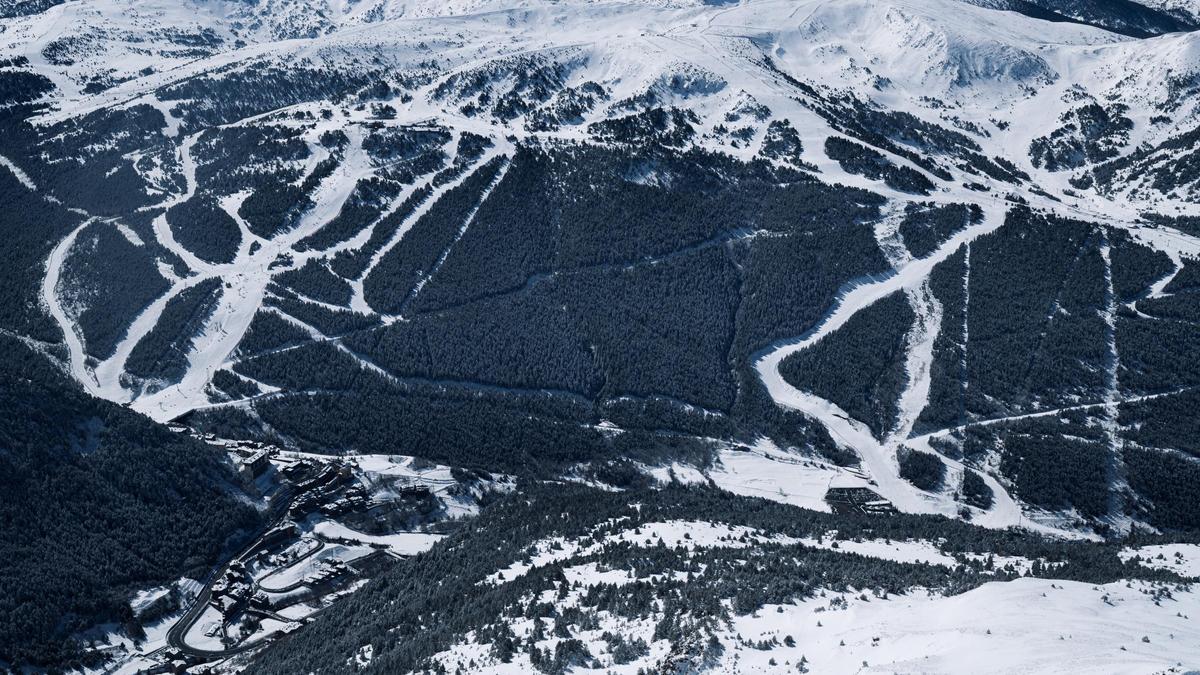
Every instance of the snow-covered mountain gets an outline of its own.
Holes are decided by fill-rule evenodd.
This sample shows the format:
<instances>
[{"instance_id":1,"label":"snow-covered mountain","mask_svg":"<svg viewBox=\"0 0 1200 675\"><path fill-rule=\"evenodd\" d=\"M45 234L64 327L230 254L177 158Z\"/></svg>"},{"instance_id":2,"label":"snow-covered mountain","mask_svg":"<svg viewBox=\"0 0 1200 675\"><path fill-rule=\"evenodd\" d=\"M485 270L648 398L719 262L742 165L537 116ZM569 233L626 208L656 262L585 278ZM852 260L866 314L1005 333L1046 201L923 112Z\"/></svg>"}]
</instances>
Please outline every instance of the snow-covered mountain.
<instances>
[{"instance_id":1,"label":"snow-covered mountain","mask_svg":"<svg viewBox=\"0 0 1200 675\"><path fill-rule=\"evenodd\" d=\"M682 483L834 514L896 512L1042 536L1100 540L1149 533L1173 538L1199 532L1200 438L1192 420L1200 388L1200 163L1200 36L1194 2L1040 0L185 0L62 2L0 1L0 188L40 204L11 217L3 328L55 359L88 393L200 431L311 452L415 455L444 464L628 490Z\"/></svg>"}]
</instances>

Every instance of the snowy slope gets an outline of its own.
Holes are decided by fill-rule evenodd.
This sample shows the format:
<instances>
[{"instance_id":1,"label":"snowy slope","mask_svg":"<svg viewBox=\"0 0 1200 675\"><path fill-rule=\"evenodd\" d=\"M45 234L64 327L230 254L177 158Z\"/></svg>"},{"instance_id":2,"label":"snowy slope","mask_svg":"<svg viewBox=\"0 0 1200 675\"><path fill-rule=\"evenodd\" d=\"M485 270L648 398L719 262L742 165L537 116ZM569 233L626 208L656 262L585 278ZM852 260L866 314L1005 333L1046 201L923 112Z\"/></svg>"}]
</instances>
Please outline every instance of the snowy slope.
<instances>
[{"instance_id":1,"label":"snowy slope","mask_svg":"<svg viewBox=\"0 0 1200 675\"><path fill-rule=\"evenodd\" d=\"M164 420L213 404L211 382L230 367L258 312L276 298L278 276L365 249L373 233L430 175L394 196L356 236L323 248L300 250L302 241L325 232L352 199L359 181L386 176L387 167L367 158L367 128L424 125L447 129L456 143L466 132L488 138L493 147L419 205L353 279L345 304L305 296L301 301L326 310L342 310L385 326L409 318L371 306L363 283L425 213L479 168L526 143L601 142L591 124L622 118L631 111L674 108L691 115L695 146L746 160L754 157L768 121L788 121L804 145L798 159L824 183L866 188L890 200L895 214L914 196L847 168L822 153L826 139L856 133L842 121L873 114L927 127L928 144L908 139L877 145L890 163L939 180L927 201L979 203L987 216L921 258L890 256L895 273L848 290L810 333L783 340L756 360L757 374L776 403L820 422L837 442L862 457L865 480L833 468L805 474L799 490L729 476L751 458L731 458L713 479L741 490L783 492L785 500L822 508L820 486L836 475L845 485L868 485L903 511L956 516L964 509L951 494L924 493L898 477L896 454L926 405L941 308L928 292L927 279L936 265L1003 224L1009 195L1050 212L1128 231L1175 260L1200 253L1200 240L1181 232L1152 232L1133 224L1140 212L1200 213L1194 182L1163 188L1149 177L1148 168L1181 166L1189 152L1176 141L1199 121L1194 82L1200 72L1200 38L1184 32L1143 40L1076 22L1054 22L957 0L769 0L715 4L696 1L557 2L478 0L444 3L392 0L141 3L107 0L95 3L67 2L35 15L5 19L0 54L29 59L22 69L46 77L55 86L32 121L47 129L149 105L165 120L144 146L121 157L160 187L146 209L176 207L197 196L215 195L243 235L232 262L211 263L187 248L160 215L138 248L162 270L170 289L134 312L111 353L96 355L68 297L83 297L60 279L87 256L67 237L49 257L41 297L67 338L71 372L91 391ZM837 405L784 382L778 367L897 289L905 291L922 325L908 336L901 421L880 441ZM310 202L293 228L268 235L250 232L238 207L251 191L223 194L195 149L209 129L269 128L292 128L309 152L304 160L256 168L297 172L292 185L312 184ZM1101 162L1056 171L1029 156L1032 145L1066 126L1080 107L1095 102L1122 107L1132 129L1114 141L1116 180L1092 180ZM131 376L128 363L136 347L155 332L173 299L211 279L223 282L211 314L185 343L184 375L162 381ZM972 516L988 526L1061 527L1033 524L1005 481L986 475L997 504ZM335 72L359 98L271 84L260 102L254 77L301 71L309 82ZM287 318L314 341L329 342L365 370L395 382L382 367L309 322ZM602 100L570 119L547 126L541 120L571 106L586 86L605 92ZM726 120L759 105L768 113L745 132L748 141L730 140ZM121 130L84 147L98 154L128 138ZM349 145L331 153L323 138L343 130ZM497 102L532 101L529 109L504 110ZM29 181L23 157L4 161ZM943 456L954 476L965 470L960 460ZM999 161L1008 176L974 167ZM317 170L331 156L338 164L329 174ZM1136 148L1163 148L1134 158Z\"/></svg>"}]
</instances>

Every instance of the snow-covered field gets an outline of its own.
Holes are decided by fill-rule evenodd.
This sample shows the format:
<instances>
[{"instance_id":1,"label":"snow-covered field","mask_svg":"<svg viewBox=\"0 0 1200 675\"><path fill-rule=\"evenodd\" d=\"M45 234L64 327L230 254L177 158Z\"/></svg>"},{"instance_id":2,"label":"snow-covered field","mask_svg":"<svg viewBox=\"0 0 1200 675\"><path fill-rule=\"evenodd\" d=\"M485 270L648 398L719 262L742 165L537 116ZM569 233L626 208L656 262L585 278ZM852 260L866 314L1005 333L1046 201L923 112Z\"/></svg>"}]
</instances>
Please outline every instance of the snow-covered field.
<instances>
[{"instance_id":1,"label":"snow-covered field","mask_svg":"<svg viewBox=\"0 0 1200 675\"><path fill-rule=\"evenodd\" d=\"M1200 579L1200 544L1193 544L1175 543L1177 544L1154 545L1131 548L1127 548L1121 551L1120 555L1122 559L1127 561L1136 557L1140 559L1140 564L1144 566L1173 572L1185 578L1191 578Z\"/></svg>"},{"instance_id":2,"label":"snow-covered field","mask_svg":"<svg viewBox=\"0 0 1200 675\"><path fill-rule=\"evenodd\" d=\"M428 550L441 539L444 535L418 532L406 532L384 535L372 535L359 532L334 521L322 520L313 524L313 531L322 536L333 539L342 539L369 544L379 544L387 546L390 550L399 555L412 555Z\"/></svg>"},{"instance_id":3,"label":"snow-covered field","mask_svg":"<svg viewBox=\"0 0 1200 675\"><path fill-rule=\"evenodd\" d=\"M1094 674L1184 672L1200 665L1200 621L1183 617L1200 616L1200 595L1190 591L1173 594L1173 599L1157 603L1146 583L1096 585L1035 579L1020 579L1009 582L994 582L955 597L911 595L863 599L847 594L845 608L831 608L825 598L794 605L766 606L753 615L738 617L722 638L735 644L737 634L747 641L793 638L795 646L781 645L765 651L746 647L727 649L719 669L732 673L779 672L793 669L805 657L812 673L1031 673Z\"/></svg>"},{"instance_id":4,"label":"snow-covered field","mask_svg":"<svg viewBox=\"0 0 1200 675\"><path fill-rule=\"evenodd\" d=\"M761 444L753 449L725 450L719 453L717 465L705 474L720 488L739 495L759 497L805 508L827 512L831 510L823 498L830 487L868 487L867 479L860 474L817 460L781 451L771 445Z\"/></svg>"}]
</instances>

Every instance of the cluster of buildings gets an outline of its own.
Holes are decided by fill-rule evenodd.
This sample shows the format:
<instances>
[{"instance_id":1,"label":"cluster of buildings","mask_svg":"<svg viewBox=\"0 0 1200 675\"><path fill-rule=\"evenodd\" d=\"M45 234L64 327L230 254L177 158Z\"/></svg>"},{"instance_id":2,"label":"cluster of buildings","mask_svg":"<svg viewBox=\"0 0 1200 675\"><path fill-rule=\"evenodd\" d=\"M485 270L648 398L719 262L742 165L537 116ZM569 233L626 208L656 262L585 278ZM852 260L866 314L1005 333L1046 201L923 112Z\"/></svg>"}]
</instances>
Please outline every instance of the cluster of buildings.
<instances>
[{"instance_id":1,"label":"cluster of buildings","mask_svg":"<svg viewBox=\"0 0 1200 675\"><path fill-rule=\"evenodd\" d=\"M222 577L212 585L209 603L226 618L246 606L253 595L253 586L249 580L245 566L242 562L236 560L230 563Z\"/></svg>"}]
</instances>

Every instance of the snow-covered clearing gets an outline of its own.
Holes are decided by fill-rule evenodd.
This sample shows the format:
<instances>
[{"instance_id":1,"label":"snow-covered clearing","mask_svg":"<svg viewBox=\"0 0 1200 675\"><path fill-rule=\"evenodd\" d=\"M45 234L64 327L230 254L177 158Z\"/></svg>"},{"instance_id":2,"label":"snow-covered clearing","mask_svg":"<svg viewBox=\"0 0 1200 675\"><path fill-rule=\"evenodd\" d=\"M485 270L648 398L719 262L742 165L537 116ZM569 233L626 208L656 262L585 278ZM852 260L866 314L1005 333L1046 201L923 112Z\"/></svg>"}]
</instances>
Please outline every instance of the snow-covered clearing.
<instances>
[{"instance_id":1,"label":"snow-covered clearing","mask_svg":"<svg viewBox=\"0 0 1200 675\"><path fill-rule=\"evenodd\" d=\"M831 508L823 498L830 487L868 487L867 479L860 474L825 462L781 451L768 444L761 444L757 448L741 450L726 449L719 452L717 464L705 474L719 487L735 494L764 498L814 510L829 512Z\"/></svg>"},{"instance_id":2,"label":"snow-covered clearing","mask_svg":"<svg viewBox=\"0 0 1200 675\"><path fill-rule=\"evenodd\" d=\"M443 538L445 535L419 532L403 532L384 535L373 535L359 532L339 523L329 520L320 520L313 525L313 531L326 538L353 541L368 545L373 544L385 545L393 552L399 555L409 556L426 551Z\"/></svg>"},{"instance_id":3,"label":"snow-covered clearing","mask_svg":"<svg viewBox=\"0 0 1200 675\"><path fill-rule=\"evenodd\" d=\"M1174 572L1185 578L1200 578L1200 544L1175 543L1177 544L1153 545L1123 549L1119 554L1122 559L1128 561L1135 557L1140 558L1140 564L1147 567L1166 570Z\"/></svg>"},{"instance_id":4,"label":"snow-covered clearing","mask_svg":"<svg viewBox=\"0 0 1200 675\"><path fill-rule=\"evenodd\" d=\"M606 536L601 540L582 547L578 541L571 541L558 537L538 542L531 547L535 550L528 562L516 562L489 576L484 582L495 584L503 583L524 575L533 569L550 564L596 553L609 544L625 542L643 546L657 546L659 541L669 548L682 547L690 550L697 548L743 548L750 545L768 543L791 544L800 543L796 539L780 535L771 535L752 528L700 521L680 521L676 520L647 524Z\"/></svg>"},{"instance_id":5,"label":"snow-covered clearing","mask_svg":"<svg viewBox=\"0 0 1200 675\"><path fill-rule=\"evenodd\" d=\"M726 649L719 670L731 673L777 672L794 667L804 657L812 673L1097 673L1151 673L1200 664L1200 623L1183 617L1200 615L1200 595L1190 591L1175 592L1172 599L1156 603L1148 585L1138 582L1103 585L1025 578L1007 582L994 582L954 597L910 595L864 601L847 594L847 609L833 607L821 597L794 605L767 606L752 615L737 617L721 641L735 644L737 634L747 641L794 638L794 648L781 644L771 649Z\"/></svg>"}]
</instances>

